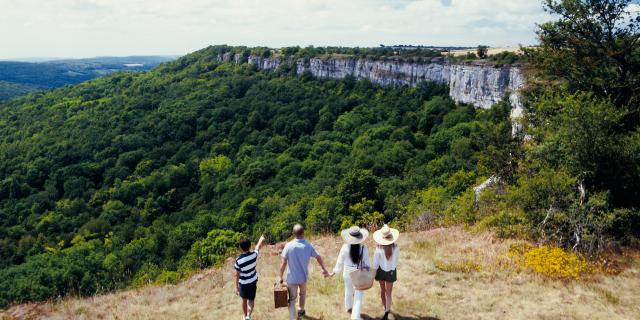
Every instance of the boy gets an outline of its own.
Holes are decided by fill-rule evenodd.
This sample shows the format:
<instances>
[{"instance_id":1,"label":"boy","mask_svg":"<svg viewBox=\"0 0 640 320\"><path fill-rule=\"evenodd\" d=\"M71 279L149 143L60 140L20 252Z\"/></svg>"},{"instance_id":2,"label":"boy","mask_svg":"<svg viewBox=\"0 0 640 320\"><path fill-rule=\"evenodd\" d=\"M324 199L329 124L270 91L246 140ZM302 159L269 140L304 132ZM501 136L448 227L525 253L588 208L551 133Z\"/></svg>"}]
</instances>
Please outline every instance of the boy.
<instances>
[{"instance_id":1,"label":"boy","mask_svg":"<svg viewBox=\"0 0 640 320\"><path fill-rule=\"evenodd\" d=\"M254 306L258 277L256 266L259 251L265 239L263 234L257 243L254 251L250 251L251 242L247 239L240 240L239 245L242 252L235 261L234 268L236 271L236 292L242 299L242 308L244 316L243 320L250 320Z\"/></svg>"}]
</instances>

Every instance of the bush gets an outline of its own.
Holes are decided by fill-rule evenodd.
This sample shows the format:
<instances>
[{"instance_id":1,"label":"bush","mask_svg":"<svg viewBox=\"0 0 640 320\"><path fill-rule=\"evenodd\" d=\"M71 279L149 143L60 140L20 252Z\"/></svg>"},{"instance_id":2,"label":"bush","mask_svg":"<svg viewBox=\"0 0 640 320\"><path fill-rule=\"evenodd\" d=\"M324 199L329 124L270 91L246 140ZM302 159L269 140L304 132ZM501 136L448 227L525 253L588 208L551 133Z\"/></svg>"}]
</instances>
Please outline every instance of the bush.
<instances>
[{"instance_id":1,"label":"bush","mask_svg":"<svg viewBox=\"0 0 640 320\"><path fill-rule=\"evenodd\" d=\"M507 238L528 238L531 234L532 227L524 212L518 208L509 208L500 211L494 214L488 215L480 220L475 227L478 230L484 230L486 229L494 231L498 237Z\"/></svg>"},{"instance_id":2,"label":"bush","mask_svg":"<svg viewBox=\"0 0 640 320\"><path fill-rule=\"evenodd\" d=\"M525 245L517 245L511 247L508 254L517 266L549 278L568 279L577 279L581 276L595 272L596 269L588 263L586 259L577 253L569 252L561 248L551 246L529 247Z\"/></svg>"}]
</instances>

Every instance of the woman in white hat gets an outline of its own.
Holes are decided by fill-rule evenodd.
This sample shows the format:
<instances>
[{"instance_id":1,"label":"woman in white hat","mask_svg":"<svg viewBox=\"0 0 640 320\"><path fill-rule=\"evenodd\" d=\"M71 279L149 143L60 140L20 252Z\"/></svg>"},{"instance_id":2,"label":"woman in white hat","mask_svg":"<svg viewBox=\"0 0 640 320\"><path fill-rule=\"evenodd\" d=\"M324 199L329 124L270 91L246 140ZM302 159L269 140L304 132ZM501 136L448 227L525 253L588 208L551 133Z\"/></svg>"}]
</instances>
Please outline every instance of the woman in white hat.
<instances>
[{"instance_id":1,"label":"woman in white hat","mask_svg":"<svg viewBox=\"0 0 640 320\"><path fill-rule=\"evenodd\" d=\"M397 280L397 274L396 270L400 252L396 243L399 237L399 231L385 224L381 229L374 232L373 237L376 243L378 244L374 254L374 258L373 267L376 271L375 280L379 281L381 292L381 298L384 309L384 315L381 320L387 320L390 312L391 312L393 283Z\"/></svg>"},{"instance_id":2,"label":"woman in white hat","mask_svg":"<svg viewBox=\"0 0 640 320\"><path fill-rule=\"evenodd\" d=\"M368 236L369 232L365 229L354 226L342 231L341 235L345 243L340 250L336 264L333 273L343 272L343 276L345 288L345 296L344 300L346 312L351 313L351 319L360 319L360 313L362 308L363 296L363 291L355 289L351 280L350 273L358 269L369 268L369 259L367 247L362 244Z\"/></svg>"}]
</instances>

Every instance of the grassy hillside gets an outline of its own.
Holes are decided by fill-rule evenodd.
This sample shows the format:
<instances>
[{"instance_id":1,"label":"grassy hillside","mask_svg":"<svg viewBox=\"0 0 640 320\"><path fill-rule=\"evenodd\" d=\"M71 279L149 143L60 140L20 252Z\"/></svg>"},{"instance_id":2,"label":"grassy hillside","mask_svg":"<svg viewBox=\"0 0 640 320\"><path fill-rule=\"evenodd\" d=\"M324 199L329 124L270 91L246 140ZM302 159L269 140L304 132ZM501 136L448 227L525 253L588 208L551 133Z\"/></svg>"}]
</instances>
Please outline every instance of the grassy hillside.
<instances>
[{"instance_id":1,"label":"grassy hillside","mask_svg":"<svg viewBox=\"0 0 640 320\"><path fill-rule=\"evenodd\" d=\"M470 233L458 227L402 234L400 244L402 250L399 279L394 290L396 319L418 320L435 319L637 319L640 314L637 298L640 294L640 254L632 252L614 258L624 266L618 275L600 273L572 281L551 279L515 268L508 255L509 249L523 242L512 240L500 240L487 233ZM234 295L232 260L227 260L221 268L204 270L189 279L174 285L157 285L87 298L66 298L49 302L17 306L0 315L9 319L152 319L240 319L238 296ZM312 264L307 319L347 319L343 309L341 276L322 280L318 266ZM287 309L274 309L271 287L276 276L280 245L264 248L258 267L261 276L254 319L261 320L287 318ZM311 239L322 254L332 265L341 244L337 237L318 237ZM363 313L368 317L379 318L382 314L378 296L380 290L375 287L366 293Z\"/></svg>"}]
</instances>

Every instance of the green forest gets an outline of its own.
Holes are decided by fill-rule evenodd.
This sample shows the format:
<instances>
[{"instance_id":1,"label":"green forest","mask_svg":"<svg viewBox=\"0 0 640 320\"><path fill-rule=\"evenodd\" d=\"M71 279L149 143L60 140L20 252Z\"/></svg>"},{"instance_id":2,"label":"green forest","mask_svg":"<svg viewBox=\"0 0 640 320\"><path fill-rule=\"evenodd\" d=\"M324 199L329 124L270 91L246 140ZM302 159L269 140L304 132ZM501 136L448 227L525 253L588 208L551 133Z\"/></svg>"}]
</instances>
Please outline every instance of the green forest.
<instances>
[{"instance_id":1,"label":"green forest","mask_svg":"<svg viewBox=\"0 0 640 320\"><path fill-rule=\"evenodd\" d=\"M539 26L540 47L527 50L523 59L531 66L530 83L523 94L528 112L523 120L524 132L514 137L511 133L510 105L507 99L486 111L450 100L447 86L426 82L414 87L387 88L350 77L340 80L315 79L311 74L296 75L295 67L286 63L274 71L261 71L250 65L218 61L217 55L246 49L215 45L161 65L150 72L122 72L92 81L14 99L0 105L0 307L73 294L88 295L130 286L176 281L201 268L221 263L236 247L237 239L267 233L271 242L287 239L293 223L302 222L311 233L333 233L350 224L369 226L388 222L405 229L457 224L495 231L498 235L553 243L594 255L617 246L637 245L640 219L640 145L638 21L627 26L621 24L615 33L593 32L626 15L623 5L603 8L611 13L601 16L596 9L549 0L546 6L559 19ZM498 182L477 194L472 188L492 176Z\"/></svg>"},{"instance_id":2,"label":"green forest","mask_svg":"<svg viewBox=\"0 0 640 320\"><path fill-rule=\"evenodd\" d=\"M475 169L490 145L499 151L511 143L508 103L501 104L486 112L450 101L447 86L425 83L415 88L384 88L352 79L325 81L296 76L293 69L281 68L277 72L259 71L250 66L216 62L216 56L228 47L209 47L146 73L123 73L78 85L14 100L2 106L0 174L5 178L0 186L2 266L0 288L4 303L26 300L37 300L69 293L88 294L132 283L170 280L195 269L215 264L226 256L226 250L233 250L239 233L254 237L265 231L274 240L287 239L292 223L304 222L311 232L335 232L344 224L400 219L414 191L447 183L454 195L475 184L479 177Z\"/></svg>"}]
</instances>

